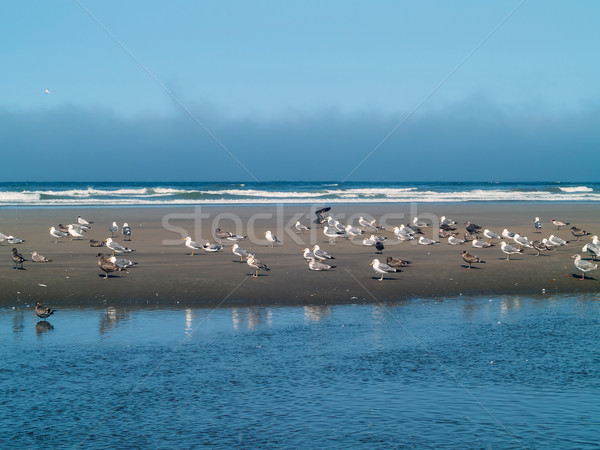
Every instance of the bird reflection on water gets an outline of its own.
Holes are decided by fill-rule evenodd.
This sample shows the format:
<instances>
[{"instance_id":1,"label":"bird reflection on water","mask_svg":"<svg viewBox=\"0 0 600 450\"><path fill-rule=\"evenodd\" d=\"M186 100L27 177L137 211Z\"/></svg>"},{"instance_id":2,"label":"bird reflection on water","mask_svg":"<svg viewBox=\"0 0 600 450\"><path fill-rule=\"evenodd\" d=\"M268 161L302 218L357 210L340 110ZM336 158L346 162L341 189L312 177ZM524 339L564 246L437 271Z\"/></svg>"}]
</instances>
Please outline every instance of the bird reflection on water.
<instances>
[{"instance_id":1,"label":"bird reflection on water","mask_svg":"<svg viewBox=\"0 0 600 450\"><path fill-rule=\"evenodd\" d=\"M36 329L36 333L39 337L40 336L46 332L54 330L54 326L49 323L49 322L45 320L42 320L37 322L35 327Z\"/></svg>"}]
</instances>

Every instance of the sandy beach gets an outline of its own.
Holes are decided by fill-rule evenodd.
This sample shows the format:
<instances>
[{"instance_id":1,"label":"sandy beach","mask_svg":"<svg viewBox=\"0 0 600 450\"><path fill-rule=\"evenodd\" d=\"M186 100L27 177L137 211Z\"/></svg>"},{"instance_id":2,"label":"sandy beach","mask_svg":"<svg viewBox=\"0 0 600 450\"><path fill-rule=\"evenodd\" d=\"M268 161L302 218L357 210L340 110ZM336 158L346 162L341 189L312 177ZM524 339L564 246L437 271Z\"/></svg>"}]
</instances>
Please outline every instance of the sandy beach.
<instances>
[{"instance_id":1,"label":"sandy beach","mask_svg":"<svg viewBox=\"0 0 600 450\"><path fill-rule=\"evenodd\" d=\"M567 227L558 230L549 221L557 218L600 235L600 215L594 204L403 204L335 205L329 212L342 222L357 225L359 216L374 217L387 228L380 234L388 238L382 255L376 255L373 247L362 246L362 237L354 240L340 239L333 245L313 223L315 207L305 205L120 208L0 209L0 232L24 239L24 243L14 245L3 242L0 248L5 262L0 267L0 303L5 306L29 304L38 300L52 305L159 304L231 305L236 304L302 304L390 302L413 298L446 298L464 295L539 294L568 294L599 291L600 272L590 272L582 282L570 256L580 252L588 237L583 237L577 243ZM463 223L467 220L500 233L505 228L534 240L553 234L570 241L567 245L536 257L536 250L528 249L507 261L497 240L492 248L475 249L468 243L458 246L448 245L445 239L435 246L418 245L416 241L398 242L392 232L394 226L407 223L416 215L432 222L444 215L458 222L458 231L464 235ZM101 240L110 237L109 227L114 220L120 225L127 221L133 230L132 242L124 242L121 234L115 239L136 251L125 256L139 264L125 272L112 273L107 280L97 266L97 252L111 253L107 248L90 248L89 239ZM216 227L249 236L239 243L272 269L253 279L250 267L231 253L232 242L224 242L224 251L217 253L198 252L193 257L182 241L188 235L200 242L214 242L213 232ZM49 234L49 227L76 222L79 215L95 223L84 240L61 239L56 244ZM302 256L302 249L318 244L334 256L335 269L327 272L311 272ZM390 255L413 261L411 265L378 281L369 263L376 257L383 261ZM460 255L465 249L487 261L468 270ZM24 264L25 270L14 269L10 255L14 246L29 260ZM263 234L271 229L283 243L269 248ZM292 226L297 219L314 228L304 234L297 234ZM31 263L31 254L34 250L52 259L49 263ZM536 215L544 221L542 233L535 233L532 221ZM423 229L425 237L438 239L436 226Z\"/></svg>"}]
</instances>

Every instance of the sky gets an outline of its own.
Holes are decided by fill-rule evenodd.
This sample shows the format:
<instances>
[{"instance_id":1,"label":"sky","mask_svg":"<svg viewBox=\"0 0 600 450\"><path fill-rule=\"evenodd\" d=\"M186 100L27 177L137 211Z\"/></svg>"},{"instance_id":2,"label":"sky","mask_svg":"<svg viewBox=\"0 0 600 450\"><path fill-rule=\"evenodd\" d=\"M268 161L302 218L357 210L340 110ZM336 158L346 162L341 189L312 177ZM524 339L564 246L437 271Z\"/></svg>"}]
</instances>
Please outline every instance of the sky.
<instances>
[{"instance_id":1,"label":"sky","mask_svg":"<svg viewBox=\"0 0 600 450\"><path fill-rule=\"evenodd\" d=\"M3 3L1 16L2 66L0 73L0 145L6 158L0 168L1 181L252 181L286 180L389 181L597 181L600 158L600 2L593 0L573 2L537 0L491 2L471 1L254 1L250 2L82 0L47 2L24 1Z\"/></svg>"}]
</instances>

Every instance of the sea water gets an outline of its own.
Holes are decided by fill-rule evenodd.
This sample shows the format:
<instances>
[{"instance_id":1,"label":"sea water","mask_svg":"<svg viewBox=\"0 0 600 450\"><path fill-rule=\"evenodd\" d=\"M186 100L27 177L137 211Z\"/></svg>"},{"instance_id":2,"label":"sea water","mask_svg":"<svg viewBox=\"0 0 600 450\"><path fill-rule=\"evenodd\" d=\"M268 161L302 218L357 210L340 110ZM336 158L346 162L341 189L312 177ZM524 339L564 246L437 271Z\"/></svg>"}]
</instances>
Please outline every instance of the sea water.
<instances>
[{"instance_id":1,"label":"sea water","mask_svg":"<svg viewBox=\"0 0 600 450\"><path fill-rule=\"evenodd\" d=\"M394 304L287 307L230 307L217 309L145 307L63 308L45 321L36 317L31 306L6 307L0 310L0 404L0 447L5 448L190 448L205 446L227 448L598 448L600 437L600 296L546 297L499 296L437 300L417 299Z\"/></svg>"}]
</instances>

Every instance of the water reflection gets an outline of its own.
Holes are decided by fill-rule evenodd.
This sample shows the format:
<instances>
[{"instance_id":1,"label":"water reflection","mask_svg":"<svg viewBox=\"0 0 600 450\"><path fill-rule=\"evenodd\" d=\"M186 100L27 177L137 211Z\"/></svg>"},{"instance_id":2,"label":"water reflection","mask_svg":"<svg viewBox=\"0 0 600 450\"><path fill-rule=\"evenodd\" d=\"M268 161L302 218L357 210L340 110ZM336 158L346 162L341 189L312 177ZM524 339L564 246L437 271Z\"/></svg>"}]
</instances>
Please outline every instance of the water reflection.
<instances>
[{"instance_id":1,"label":"water reflection","mask_svg":"<svg viewBox=\"0 0 600 450\"><path fill-rule=\"evenodd\" d=\"M120 322L124 321L129 320L130 314L128 310L124 308L117 308L111 306L100 316L99 331L101 335L103 335L113 330Z\"/></svg>"},{"instance_id":2,"label":"water reflection","mask_svg":"<svg viewBox=\"0 0 600 450\"><path fill-rule=\"evenodd\" d=\"M304 306L304 316L306 321L314 322L318 322L324 318L329 316L331 314L331 310L330 306L326 305L311 305L307 306Z\"/></svg>"},{"instance_id":3,"label":"water reflection","mask_svg":"<svg viewBox=\"0 0 600 450\"><path fill-rule=\"evenodd\" d=\"M19 335L23 332L24 328L24 311L20 308L19 308L14 311L13 321L12 322L13 332L15 335Z\"/></svg>"},{"instance_id":4,"label":"water reflection","mask_svg":"<svg viewBox=\"0 0 600 450\"><path fill-rule=\"evenodd\" d=\"M264 323L268 325L271 325L273 321L273 315L270 308L260 307L249 307L244 309L232 308L231 313L233 328L236 330L240 329L245 324L247 329L253 329Z\"/></svg>"},{"instance_id":5,"label":"water reflection","mask_svg":"<svg viewBox=\"0 0 600 450\"><path fill-rule=\"evenodd\" d=\"M185 330L184 330L186 335L190 335L192 331L193 316L191 308L187 308L185 311Z\"/></svg>"},{"instance_id":6,"label":"water reflection","mask_svg":"<svg viewBox=\"0 0 600 450\"><path fill-rule=\"evenodd\" d=\"M49 322L45 320L40 320L42 321L37 322L36 327L35 325L37 335L40 336L46 332L54 330L54 328Z\"/></svg>"}]
</instances>

